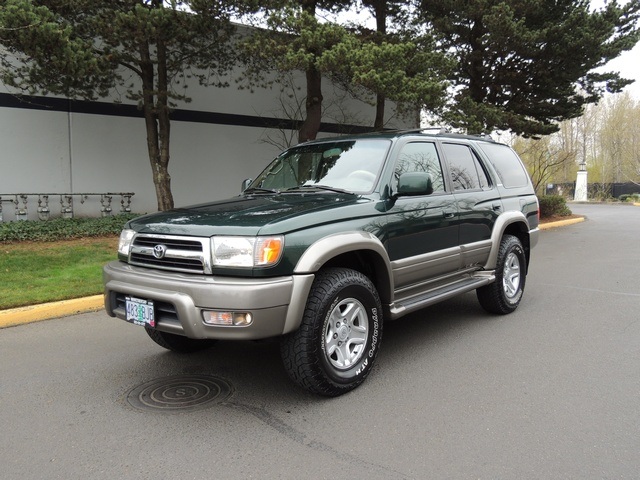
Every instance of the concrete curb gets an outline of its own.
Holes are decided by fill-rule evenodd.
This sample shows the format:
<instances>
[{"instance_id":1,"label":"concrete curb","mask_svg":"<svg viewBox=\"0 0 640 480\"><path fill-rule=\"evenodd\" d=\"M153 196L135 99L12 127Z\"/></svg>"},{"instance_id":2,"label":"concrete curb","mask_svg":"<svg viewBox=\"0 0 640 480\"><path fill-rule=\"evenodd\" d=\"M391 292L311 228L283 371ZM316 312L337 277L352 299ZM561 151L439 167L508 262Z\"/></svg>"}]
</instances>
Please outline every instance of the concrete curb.
<instances>
[{"instance_id":1,"label":"concrete curb","mask_svg":"<svg viewBox=\"0 0 640 480\"><path fill-rule=\"evenodd\" d=\"M17 308L5 310L0 310L0 329L13 326L67 316L82 313L101 310L104 306L104 300L103 295L97 295L88 297ZM539 228L545 230L579 223L585 221L584 217L583 217L541 224Z\"/></svg>"},{"instance_id":2,"label":"concrete curb","mask_svg":"<svg viewBox=\"0 0 640 480\"><path fill-rule=\"evenodd\" d=\"M19 325L86 312L97 311L104 307L104 295L96 295L88 297L61 301L37 305L4 310L0 310L0 328L4 328Z\"/></svg>"},{"instance_id":3,"label":"concrete curb","mask_svg":"<svg viewBox=\"0 0 640 480\"><path fill-rule=\"evenodd\" d=\"M551 222L539 225L540 230L546 230L559 227L571 225L583 222L585 221L585 217L581 217L575 218L570 219Z\"/></svg>"}]
</instances>

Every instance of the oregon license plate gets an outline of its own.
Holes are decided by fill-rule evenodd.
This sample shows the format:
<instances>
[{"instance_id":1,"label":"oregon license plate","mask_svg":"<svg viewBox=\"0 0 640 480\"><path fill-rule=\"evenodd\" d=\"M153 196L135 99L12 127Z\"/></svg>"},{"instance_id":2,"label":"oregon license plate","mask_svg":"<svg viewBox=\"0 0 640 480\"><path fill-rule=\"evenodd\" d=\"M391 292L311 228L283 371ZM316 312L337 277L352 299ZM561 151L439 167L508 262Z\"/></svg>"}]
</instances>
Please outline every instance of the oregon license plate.
<instances>
[{"instance_id":1,"label":"oregon license plate","mask_svg":"<svg viewBox=\"0 0 640 480\"><path fill-rule=\"evenodd\" d=\"M155 321L153 301L141 299L133 297L126 297L126 306L125 304L126 312L126 320L137 325L155 327Z\"/></svg>"}]
</instances>

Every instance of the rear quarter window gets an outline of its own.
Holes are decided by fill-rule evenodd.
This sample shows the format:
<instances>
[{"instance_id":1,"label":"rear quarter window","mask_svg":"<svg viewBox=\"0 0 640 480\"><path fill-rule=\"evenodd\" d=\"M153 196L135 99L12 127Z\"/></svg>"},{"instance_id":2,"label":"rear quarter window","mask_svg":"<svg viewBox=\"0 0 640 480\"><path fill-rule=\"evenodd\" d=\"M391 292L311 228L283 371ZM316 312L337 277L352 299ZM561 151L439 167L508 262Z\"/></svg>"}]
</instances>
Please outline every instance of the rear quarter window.
<instances>
[{"instance_id":1,"label":"rear quarter window","mask_svg":"<svg viewBox=\"0 0 640 480\"><path fill-rule=\"evenodd\" d=\"M523 187L528 185L529 181L528 174L525 169L516 153L506 145L496 144L482 144L478 146L487 156L497 172L504 187L509 188Z\"/></svg>"}]
</instances>

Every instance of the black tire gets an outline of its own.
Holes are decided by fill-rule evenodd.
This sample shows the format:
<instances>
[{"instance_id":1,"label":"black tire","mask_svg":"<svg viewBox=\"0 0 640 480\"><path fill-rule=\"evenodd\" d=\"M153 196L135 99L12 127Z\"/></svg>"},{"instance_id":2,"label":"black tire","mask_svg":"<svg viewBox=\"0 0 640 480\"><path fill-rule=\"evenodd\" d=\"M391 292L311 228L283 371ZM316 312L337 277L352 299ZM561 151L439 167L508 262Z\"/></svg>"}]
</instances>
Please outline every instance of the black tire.
<instances>
[{"instance_id":1,"label":"black tire","mask_svg":"<svg viewBox=\"0 0 640 480\"><path fill-rule=\"evenodd\" d=\"M146 332L154 342L162 347L174 352L181 353L190 353L210 348L215 342L215 340L197 339L193 339L183 336L160 331L147 327L145 327Z\"/></svg>"},{"instance_id":2,"label":"black tire","mask_svg":"<svg viewBox=\"0 0 640 480\"><path fill-rule=\"evenodd\" d=\"M481 305L487 312L497 314L507 314L515 311L521 301L524 290L526 277L526 258L523 246L517 237L505 234L500 243L496 267L496 278L495 282L477 289L477 296Z\"/></svg>"},{"instance_id":3,"label":"black tire","mask_svg":"<svg viewBox=\"0 0 640 480\"><path fill-rule=\"evenodd\" d=\"M281 340L281 354L285 368L293 381L302 387L316 394L333 397L341 395L359 386L370 373L379 349L382 335L382 308L378 293L369 278L357 271L344 268L328 268L319 272L314 280L300 327Z\"/></svg>"}]
</instances>

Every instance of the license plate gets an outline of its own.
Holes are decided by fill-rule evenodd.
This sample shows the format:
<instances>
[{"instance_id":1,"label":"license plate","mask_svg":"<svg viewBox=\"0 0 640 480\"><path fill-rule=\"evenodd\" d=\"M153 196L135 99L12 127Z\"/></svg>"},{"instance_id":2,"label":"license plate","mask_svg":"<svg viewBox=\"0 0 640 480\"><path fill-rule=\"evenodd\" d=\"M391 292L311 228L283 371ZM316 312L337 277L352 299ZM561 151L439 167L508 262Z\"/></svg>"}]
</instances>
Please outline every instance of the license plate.
<instances>
[{"instance_id":1,"label":"license plate","mask_svg":"<svg viewBox=\"0 0 640 480\"><path fill-rule=\"evenodd\" d=\"M155 327L155 321L153 301L130 297L126 297L126 320L137 325Z\"/></svg>"}]
</instances>

